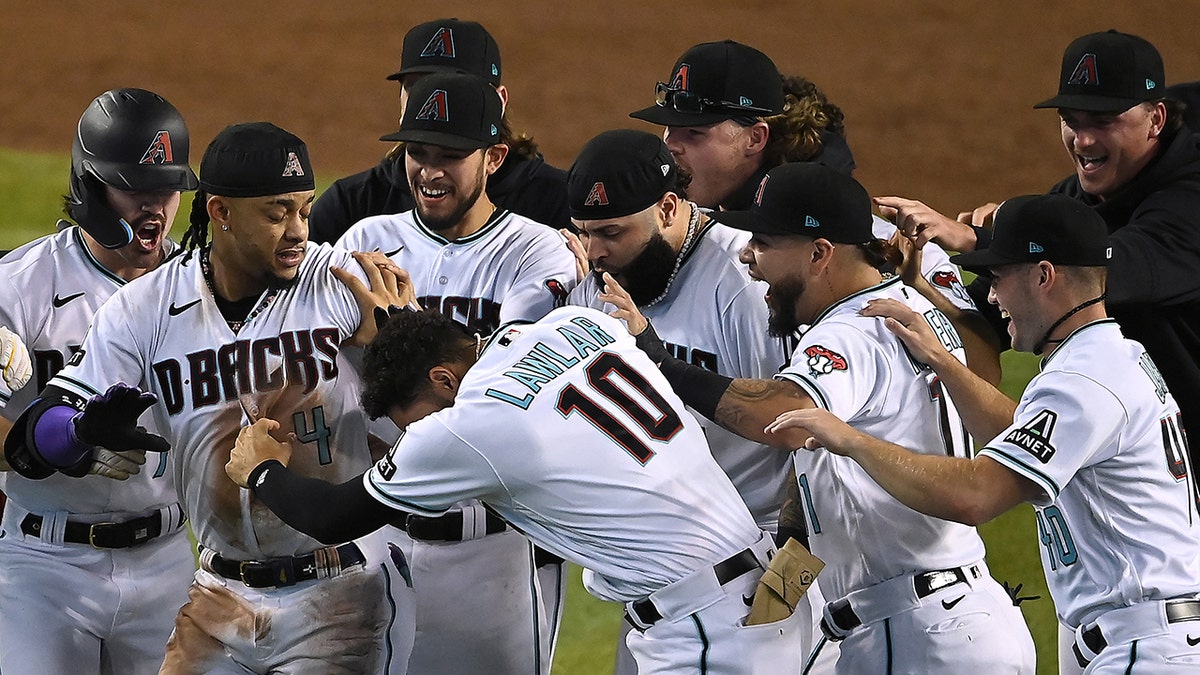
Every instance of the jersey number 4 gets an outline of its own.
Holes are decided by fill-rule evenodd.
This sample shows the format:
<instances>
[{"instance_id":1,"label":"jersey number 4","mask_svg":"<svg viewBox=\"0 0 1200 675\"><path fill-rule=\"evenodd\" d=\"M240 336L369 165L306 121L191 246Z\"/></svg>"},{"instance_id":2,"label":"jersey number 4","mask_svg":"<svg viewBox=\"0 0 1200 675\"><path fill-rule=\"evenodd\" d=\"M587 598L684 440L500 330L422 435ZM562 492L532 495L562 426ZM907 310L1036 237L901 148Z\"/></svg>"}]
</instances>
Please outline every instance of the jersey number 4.
<instances>
[{"instance_id":1,"label":"jersey number 4","mask_svg":"<svg viewBox=\"0 0 1200 675\"><path fill-rule=\"evenodd\" d=\"M683 428L682 420L662 395L635 369L613 352L603 352L587 366L586 372L590 391L586 393L572 384L566 386L559 394L557 409L565 418L577 411L593 425L645 466L655 453L639 436L638 431L651 439L661 442L669 440ZM636 429L631 428L596 402L595 397L588 394L597 394L617 407L633 422Z\"/></svg>"}]
</instances>

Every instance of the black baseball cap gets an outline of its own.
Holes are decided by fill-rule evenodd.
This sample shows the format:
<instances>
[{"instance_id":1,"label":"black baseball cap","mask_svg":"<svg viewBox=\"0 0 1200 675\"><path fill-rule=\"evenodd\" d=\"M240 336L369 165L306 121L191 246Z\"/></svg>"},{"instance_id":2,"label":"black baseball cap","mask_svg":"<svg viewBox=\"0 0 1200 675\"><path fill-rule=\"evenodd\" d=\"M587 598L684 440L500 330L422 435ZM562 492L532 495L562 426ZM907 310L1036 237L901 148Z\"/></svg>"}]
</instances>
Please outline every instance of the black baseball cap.
<instances>
[{"instance_id":1,"label":"black baseball cap","mask_svg":"<svg viewBox=\"0 0 1200 675\"><path fill-rule=\"evenodd\" d=\"M778 114L784 111L785 100L781 75L772 60L759 50L730 40L719 42L702 43L687 50L676 63L668 83L659 82L656 87L656 105L630 113L630 117L665 126L704 126L737 117L760 117Z\"/></svg>"},{"instance_id":2,"label":"black baseball cap","mask_svg":"<svg viewBox=\"0 0 1200 675\"><path fill-rule=\"evenodd\" d=\"M568 201L571 217L581 220L603 220L623 217L643 210L654 204L675 186L678 167L660 136L646 132L624 129L603 132L592 139L584 146L568 173Z\"/></svg>"},{"instance_id":3,"label":"black baseball cap","mask_svg":"<svg viewBox=\"0 0 1200 675\"><path fill-rule=\"evenodd\" d=\"M1096 211L1078 200L1059 194L1018 196L1003 202L994 214L992 240L988 248L952 256L951 261L974 272L986 274L987 268L1009 264L1047 262L1067 266L1106 266L1111 256L1106 223Z\"/></svg>"},{"instance_id":4,"label":"black baseball cap","mask_svg":"<svg viewBox=\"0 0 1200 675\"><path fill-rule=\"evenodd\" d=\"M1068 46L1063 57L1058 95L1034 106L1036 108L1061 108L1103 113L1120 113L1138 104L1163 97L1165 84L1164 66L1160 54L1152 44L1140 37L1111 30L1079 37Z\"/></svg>"},{"instance_id":5,"label":"black baseball cap","mask_svg":"<svg viewBox=\"0 0 1200 675\"><path fill-rule=\"evenodd\" d=\"M804 162L783 164L770 170L762 179L749 210L743 211L713 212L708 214L712 219L737 229L772 235L796 235L844 243L866 243L876 238L873 233L872 203L866 189L854 178L838 170L817 163Z\"/></svg>"},{"instance_id":6,"label":"black baseball cap","mask_svg":"<svg viewBox=\"0 0 1200 675\"><path fill-rule=\"evenodd\" d=\"M254 122L231 125L220 132L208 146L200 164L199 187L209 194L238 198L267 196L315 190L314 175L305 143L297 136L269 122Z\"/></svg>"},{"instance_id":7,"label":"black baseball cap","mask_svg":"<svg viewBox=\"0 0 1200 675\"><path fill-rule=\"evenodd\" d=\"M434 73L422 78L411 87L399 130L380 139L386 141L410 141L463 150L473 150L500 143L500 132L502 120L502 102L495 88L483 79L471 74L459 72L455 73Z\"/></svg>"},{"instance_id":8,"label":"black baseball cap","mask_svg":"<svg viewBox=\"0 0 1200 675\"><path fill-rule=\"evenodd\" d=\"M388 80L399 80L409 74L425 74L437 72L451 72L460 70L480 76L494 87L499 86L501 81L501 59L497 43L482 25L473 21L462 21L454 18L426 22L409 30L403 41L400 70L388 76Z\"/></svg>"}]
</instances>

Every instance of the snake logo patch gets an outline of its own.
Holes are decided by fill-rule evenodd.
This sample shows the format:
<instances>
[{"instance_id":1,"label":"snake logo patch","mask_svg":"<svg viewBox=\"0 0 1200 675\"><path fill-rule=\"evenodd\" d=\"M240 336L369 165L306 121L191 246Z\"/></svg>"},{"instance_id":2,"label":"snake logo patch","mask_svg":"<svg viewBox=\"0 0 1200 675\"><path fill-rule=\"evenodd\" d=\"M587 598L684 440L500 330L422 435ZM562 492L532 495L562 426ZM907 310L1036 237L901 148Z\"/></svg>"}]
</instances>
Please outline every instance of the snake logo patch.
<instances>
[{"instance_id":1,"label":"snake logo patch","mask_svg":"<svg viewBox=\"0 0 1200 675\"><path fill-rule=\"evenodd\" d=\"M160 164L169 163L173 161L172 147L169 132L165 130L160 130L156 134L154 139L144 153L139 163L142 164Z\"/></svg>"},{"instance_id":2,"label":"snake logo patch","mask_svg":"<svg viewBox=\"0 0 1200 675\"><path fill-rule=\"evenodd\" d=\"M819 377L837 371L846 371L848 367L846 359L841 355L820 345L813 345L805 349L804 353L808 357L807 362L810 374L814 377Z\"/></svg>"},{"instance_id":3,"label":"snake logo patch","mask_svg":"<svg viewBox=\"0 0 1200 675\"><path fill-rule=\"evenodd\" d=\"M305 173L297 154L293 151L289 153L282 175L283 177L296 176L304 176Z\"/></svg>"},{"instance_id":4,"label":"snake logo patch","mask_svg":"<svg viewBox=\"0 0 1200 675\"><path fill-rule=\"evenodd\" d=\"M420 120L427 120L444 122L448 122L448 96L446 90L442 89L438 89L433 91L427 100L422 106L413 119Z\"/></svg>"},{"instance_id":5,"label":"snake logo patch","mask_svg":"<svg viewBox=\"0 0 1200 675\"><path fill-rule=\"evenodd\" d=\"M452 29L445 27L440 27L423 49L419 56L423 58L426 57L435 57L456 58L456 53Z\"/></svg>"},{"instance_id":6,"label":"snake logo patch","mask_svg":"<svg viewBox=\"0 0 1200 675\"><path fill-rule=\"evenodd\" d=\"M1099 85L1097 59L1096 55L1092 53L1086 53L1081 58L1068 80L1067 84L1072 85Z\"/></svg>"},{"instance_id":7,"label":"snake logo patch","mask_svg":"<svg viewBox=\"0 0 1200 675\"><path fill-rule=\"evenodd\" d=\"M606 192L605 184L601 181L597 181L592 187L584 203L584 206L606 206L610 204Z\"/></svg>"},{"instance_id":8,"label":"snake logo patch","mask_svg":"<svg viewBox=\"0 0 1200 675\"><path fill-rule=\"evenodd\" d=\"M969 300L969 295L958 276L958 275L951 271L936 271L930 276L930 281L933 285L950 290L957 297L964 300Z\"/></svg>"}]
</instances>

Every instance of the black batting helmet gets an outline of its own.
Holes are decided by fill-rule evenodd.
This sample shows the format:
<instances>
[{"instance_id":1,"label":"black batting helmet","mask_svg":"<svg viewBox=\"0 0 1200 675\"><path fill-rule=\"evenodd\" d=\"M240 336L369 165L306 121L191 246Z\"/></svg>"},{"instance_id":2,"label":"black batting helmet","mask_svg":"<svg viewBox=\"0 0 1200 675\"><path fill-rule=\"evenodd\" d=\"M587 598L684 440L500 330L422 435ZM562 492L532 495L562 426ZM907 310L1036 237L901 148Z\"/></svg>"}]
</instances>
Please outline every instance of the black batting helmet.
<instances>
[{"instance_id":1,"label":"black batting helmet","mask_svg":"<svg viewBox=\"0 0 1200 675\"><path fill-rule=\"evenodd\" d=\"M159 95L142 89L125 88L107 91L92 101L79 120L72 148L72 169L67 207L71 217L104 247L116 249L129 244L134 236L130 226L114 212L104 199L101 183L128 192L162 192L195 190L199 182L189 165L189 136L183 118L175 107Z\"/></svg>"}]
</instances>

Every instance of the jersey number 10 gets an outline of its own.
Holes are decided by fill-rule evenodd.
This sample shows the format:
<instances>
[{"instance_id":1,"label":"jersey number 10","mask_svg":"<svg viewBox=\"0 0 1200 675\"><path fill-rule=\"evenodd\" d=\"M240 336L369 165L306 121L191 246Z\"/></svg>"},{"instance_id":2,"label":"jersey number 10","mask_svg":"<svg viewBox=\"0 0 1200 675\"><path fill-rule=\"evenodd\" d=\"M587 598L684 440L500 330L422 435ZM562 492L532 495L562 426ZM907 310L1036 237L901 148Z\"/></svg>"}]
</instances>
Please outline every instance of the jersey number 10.
<instances>
[{"instance_id":1,"label":"jersey number 10","mask_svg":"<svg viewBox=\"0 0 1200 675\"><path fill-rule=\"evenodd\" d=\"M667 441L683 428L682 420L662 395L634 368L613 352L603 352L588 365L585 371L592 393L598 394L624 412L646 436L656 441ZM573 384L568 384L559 394L557 409L565 418L577 410L593 425L644 465L654 456L655 452L631 429ZM618 379L639 395L640 402L618 384Z\"/></svg>"}]
</instances>

